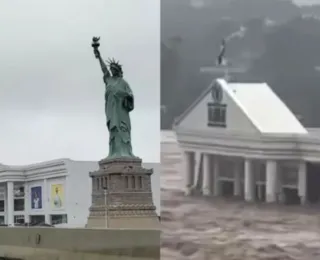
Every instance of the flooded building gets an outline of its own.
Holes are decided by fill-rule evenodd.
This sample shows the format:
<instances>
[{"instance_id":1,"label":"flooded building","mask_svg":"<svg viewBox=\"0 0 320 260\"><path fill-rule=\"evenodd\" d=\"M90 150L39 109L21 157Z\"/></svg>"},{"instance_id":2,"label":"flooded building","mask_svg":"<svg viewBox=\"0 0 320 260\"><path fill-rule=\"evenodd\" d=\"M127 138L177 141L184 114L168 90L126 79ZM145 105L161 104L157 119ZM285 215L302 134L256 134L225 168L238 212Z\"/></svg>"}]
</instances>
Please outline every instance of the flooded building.
<instances>
[{"instance_id":1,"label":"flooded building","mask_svg":"<svg viewBox=\"0 0 320 260\"><path fill-rule=\"evenodd\" d=\"M320 191L318 187L320 183L320 131L305 128L298 119L266 83L248 83L228 82L223 79L216 79L176 121L174 127L179 145L183 154L185 189L186 195L195 192L200 192L205 196L235 196L248 201L263 201L271 203L302 203L317 203L320 199Z\"/></svg>"}]
</instances>

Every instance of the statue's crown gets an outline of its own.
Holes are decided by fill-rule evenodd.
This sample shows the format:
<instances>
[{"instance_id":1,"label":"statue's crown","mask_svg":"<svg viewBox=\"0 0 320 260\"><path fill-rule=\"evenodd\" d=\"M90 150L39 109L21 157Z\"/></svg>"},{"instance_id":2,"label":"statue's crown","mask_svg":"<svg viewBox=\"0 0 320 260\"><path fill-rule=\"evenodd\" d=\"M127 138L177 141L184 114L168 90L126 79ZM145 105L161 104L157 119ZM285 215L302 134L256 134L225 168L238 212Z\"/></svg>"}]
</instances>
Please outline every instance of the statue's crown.
<instances>
[{"instance_id":1,"label":"statue's crown","mask_svg":"<svg viewBox=\"0 0 320 260\"><path fill-rule=\"evenodd\" d=\"M112 59L108 59L108 61L107 61L110 67L122 68L121 67L123 66L119 64L119 61L116 61L113 57Z\"/></svg>"}]
</instances>

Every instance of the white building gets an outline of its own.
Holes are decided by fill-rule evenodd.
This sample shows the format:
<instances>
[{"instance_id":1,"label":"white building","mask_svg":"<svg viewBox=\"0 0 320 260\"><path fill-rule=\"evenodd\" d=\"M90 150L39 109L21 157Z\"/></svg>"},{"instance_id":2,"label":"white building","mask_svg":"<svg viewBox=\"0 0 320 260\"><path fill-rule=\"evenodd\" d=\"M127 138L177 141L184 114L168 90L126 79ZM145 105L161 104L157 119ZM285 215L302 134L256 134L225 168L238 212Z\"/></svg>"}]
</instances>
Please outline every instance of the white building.
<instances>
[{"instance_id":1,"label":"white building","mask_svg":"<svg viewBox=\"0 0 320 260\"><path fill-rule=\"evenodd\" d=\"M306 129L295 116L266 83L237 83L227 82L223 79L218 79L213 81L206 91L176 120L174 128L178 142L182 150L185 169L186 193L199 192L206 196L215 196L224 195L241 197L248 201L256 201L296 203L317 202L320 198L319 186L320 182L320 132L315 129Z\"/></svg>"},{"instance_id":2,"label":"white building","mask_svg":"<svg viewBox=\"0 0 320 260\"><path fill-rule=\"evenodd\" d=\"M12 166L0 165L0 224L4 223L10 225L21 222L27 223L40 222L44 222L48 224L64 224L70 227L84 227L86 223L91 203L92 180L89 176L89 172L99 169L97 162L89 161L75 161L68 159L60 159L26 166ZM147 164L142 165L147 168L154 168L154 174L152 178L152 184L154 199L159 215L160 207L160 191L159 164Z\"/></svg>"}]
</instances>

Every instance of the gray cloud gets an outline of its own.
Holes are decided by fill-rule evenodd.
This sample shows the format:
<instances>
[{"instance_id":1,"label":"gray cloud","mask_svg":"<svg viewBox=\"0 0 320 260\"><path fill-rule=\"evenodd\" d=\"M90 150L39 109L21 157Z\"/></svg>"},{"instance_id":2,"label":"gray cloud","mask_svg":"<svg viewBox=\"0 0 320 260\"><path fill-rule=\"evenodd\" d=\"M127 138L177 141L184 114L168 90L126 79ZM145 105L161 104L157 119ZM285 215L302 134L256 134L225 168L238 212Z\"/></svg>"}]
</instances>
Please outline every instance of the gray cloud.
<instances>
[{"instance_id":1,"label":"gray cloud","mask_svg":"<svg viewBox=\"0 0 320 260\"><path fill-rule=\"evenodd\" d=\"M132 114L134 151L146 161L159 162L160 124L160 20L160 5L158 1L142 0L75 0L69 1L17 0L15 1L2 1L0 11L0 58L0 118L1 122L0 135L0 162L10 164L22 164L68 156L73 159L98 160L107 155L108 137L104 114L104 88L101 71L92 51L91 42L92 36L101 36L101 45L100 50L103 58L114 57L119 60L123 66L125 77L133 89L136 100L136 109Z\"/></svg>"}]
</instances>

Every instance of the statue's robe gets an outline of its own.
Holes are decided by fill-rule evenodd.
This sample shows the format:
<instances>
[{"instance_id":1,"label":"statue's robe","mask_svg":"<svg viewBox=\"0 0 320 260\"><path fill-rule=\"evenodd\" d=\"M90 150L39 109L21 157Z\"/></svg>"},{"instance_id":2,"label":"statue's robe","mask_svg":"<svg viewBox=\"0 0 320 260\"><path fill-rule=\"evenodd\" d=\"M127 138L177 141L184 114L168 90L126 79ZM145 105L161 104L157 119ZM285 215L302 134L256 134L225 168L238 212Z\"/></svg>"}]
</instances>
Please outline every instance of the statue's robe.
<instances>
[{"instance_id":1,"label":"statue's robe","mask_svg":"<svg viewBox=\"0 0 320 260\"><path fill-rule=\"evenodd\" d=\"M106 87L105 96L105 110L107 122L107 126L109 131L109 154L108 158L129 157L134 157L132 152L131 137L131 124L130 117L129 113L133 110L134 106L134 99L133 94L129 85L122 77L109 77L104 79Z\"/></svg>"}]
</instances>

